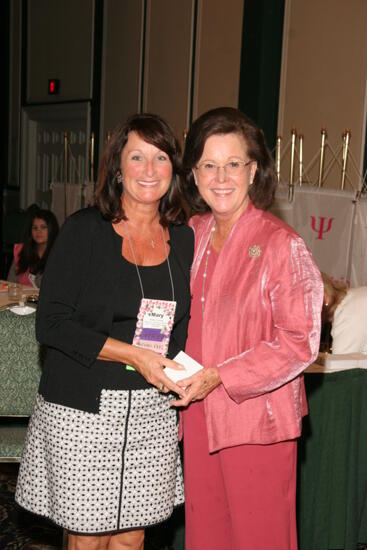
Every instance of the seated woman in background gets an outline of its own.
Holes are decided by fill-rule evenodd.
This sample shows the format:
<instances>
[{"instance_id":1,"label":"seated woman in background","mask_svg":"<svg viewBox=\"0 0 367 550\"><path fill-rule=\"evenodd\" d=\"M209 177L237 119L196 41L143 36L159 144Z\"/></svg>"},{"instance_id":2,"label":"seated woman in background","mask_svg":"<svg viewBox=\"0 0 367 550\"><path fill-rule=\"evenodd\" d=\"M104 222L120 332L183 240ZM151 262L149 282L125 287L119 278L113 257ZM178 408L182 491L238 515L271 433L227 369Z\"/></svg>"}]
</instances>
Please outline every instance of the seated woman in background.
<instances>
[{"instance_id":1,"label":"seated woman in background","mask_svg":"<svg viewBox=\"0 0 367 550\"><path fill-rule=\"evenodd\" d=\"M322 273L324 285L324 295L323 320L332 323L331 335L332 337L332 353L337 354L360 353L367 353L367 287L352 288L348 288L346 284L337 283L324 273Z\"/></svg>"},{"instance_id":2,"label":"seated woman in background","mask_svg":"<svg viewBox=\"0 0 367 550\"><path fill-rule=\"evenodd\" d=\"M27 286L40 287L41 278L46 264L48 255L58 233L59 228L57 220L54 214L48 210L40 209L33 214L26 231L26 235L23 243L16 243L14 246L14 259L9 271L8 278L9 281L17 282Z\"/></svg>"}]
</instances>

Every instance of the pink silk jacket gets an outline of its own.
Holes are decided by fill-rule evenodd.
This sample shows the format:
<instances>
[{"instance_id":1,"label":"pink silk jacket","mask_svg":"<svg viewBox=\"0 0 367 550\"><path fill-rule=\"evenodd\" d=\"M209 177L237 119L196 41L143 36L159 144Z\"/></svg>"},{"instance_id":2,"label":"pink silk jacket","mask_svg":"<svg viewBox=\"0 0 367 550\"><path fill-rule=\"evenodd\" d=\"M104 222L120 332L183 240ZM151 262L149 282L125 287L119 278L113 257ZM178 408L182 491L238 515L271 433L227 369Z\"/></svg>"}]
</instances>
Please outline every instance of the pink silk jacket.
<instances>
[{"instance_id":1,"label":"pink silk jacket","mask_svg":"<svg viewBox=\"0 0 367 550\"><path fill-rule=\"evenodd\" d=\"M271 214L257 209L251 203L234 226L218 258L205 301L202 331L202 358L204 367L218 367L222 383L204 401L210 452L242 444L269 444L296 438L301 434L302 416L308 413L302 372L317 357L319 346L323 286L320 274L304 242L293 229ZM193 217L190 223L195 233L195 250L191 280L193 285L201 262L204 258L214 220L211 214Z\"/></svg>"}]
</instances>

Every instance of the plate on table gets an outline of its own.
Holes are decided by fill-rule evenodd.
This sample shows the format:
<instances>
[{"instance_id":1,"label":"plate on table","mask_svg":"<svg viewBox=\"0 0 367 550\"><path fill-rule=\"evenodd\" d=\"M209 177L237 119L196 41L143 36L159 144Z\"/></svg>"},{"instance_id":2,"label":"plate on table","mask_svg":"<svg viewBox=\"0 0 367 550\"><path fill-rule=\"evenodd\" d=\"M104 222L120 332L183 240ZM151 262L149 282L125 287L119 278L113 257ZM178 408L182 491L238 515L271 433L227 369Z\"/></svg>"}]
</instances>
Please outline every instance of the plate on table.
<instances>
[{"instance_id":1,"label":"plate on table","mask_svg":"<svg viewBox=\"0 0 367 550\"><path fill-rule=\"evenodd\" d=\"M28 315L33 313L36 311L35 308L34 308L27 306L21 306L17 305L19 306L14 306L9 308L10 311L18 315Z\"/></svg>"}]
</instances>

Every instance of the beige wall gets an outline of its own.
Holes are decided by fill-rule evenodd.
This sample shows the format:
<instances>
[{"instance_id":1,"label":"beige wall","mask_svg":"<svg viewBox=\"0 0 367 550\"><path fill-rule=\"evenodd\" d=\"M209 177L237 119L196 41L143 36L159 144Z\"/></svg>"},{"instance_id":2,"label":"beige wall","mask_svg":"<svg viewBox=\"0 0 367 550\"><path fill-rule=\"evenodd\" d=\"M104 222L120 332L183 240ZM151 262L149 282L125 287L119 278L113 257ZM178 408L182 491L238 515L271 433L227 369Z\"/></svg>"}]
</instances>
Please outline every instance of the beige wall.
<instances>
[{"instance_id":1,"label":"beige wall","mask_svg":"<svg viewBox=\"0 0 367 550\"><path fill-rule=\"evenodd\" d=\"M142 62L143 10L143 0L104 0L104 16L102 70L100 141L100 146L104 143L108 130L112 130L116 125L126 119L131 114L140 110L140 97Z\"/></svg>"},{"instance_id":2,"label":"beige wall","mask_svg":"<svg viewBox=\"0 0 367 550\"><path fill-rule=\"evenodd\" d=\"M352 136L350 149L360 171L362 171L365 125L367 62L367 2L363 0L286 0L286 13L284 34L282 72L280 96L278 133L283 136L283 144L290 138L290 131L293 126L305 136L304 149L305 164L307 165L320 148L321 138L320 131L322 127L326 127L330 144L336 151L341 145L341 134L347 128L351 129ZM325 187L340 187L340 168L335 167L325 182ZM350 161L348 173L356 187L359 183L357 174ZM282 166L282 175L287 180L289 172L289 155ZM310 173L312 181L318 180L318 161ZM325 168L332 158L330 151L326 151Z\"/></svg>"},{"instance_id":3,"label":"beige wall","mask_svg":"<svg viewBox=\"0 0 367 550\"><path fill-rule=\"evenodd\" d=\"M106 132L131 113L139 110L142 92L142 110L158 113L170 122L181 141L184 129L189 126L191 114L195 118L207 109L222 105L238 105L238 96L242 36L243 0L198 0L197 20L194 22L194 0L148 0L147 6L144 56L142 51L142 44L144 17L142 0L105 0L101 119L101 139L105 139ZM193 65L195 70L192 83Z\"/></svg>"},{"instance_id":4,"label":"beige wall","mask_svg":"<svg viewBox=\"0 0 367 550\"><path fill-rule=\"evenodd\" d=\"M195 66L194 96L193 105L193 118L212 108L224 105L238 107L238 97L241 53L243 10L244 0L198 0L197 32Z\"/></svg>"},{"instance_id":5,"label":"beige wall","mask_svg":"<svg viewBox=\"0 0 367 550\"><path fill-rule=\"evenodd\" d=\"M93 38L94 0L65 0L59 1L51 0L29 0L27 4L28 15L27 44L28 61L27 66L27 102L46 102L70 100L88 99L92 97ZM48 80L53 78L60 79L60 94L56 96L48 96Z\"/></svg>"},{"instance_id":6,"label":"beige wall","mask_svg":"<svg viewBox=\"0 0 367 550\"><path fill-rule=\"evenodd\" d=\"M144 90L143 110L160 114L170 122L176 132L178 139L182 138L184 129L188 124L188 119L191 83L193 16L194 0L148 0L145 59Z\"/></svg>"}]
</instances>

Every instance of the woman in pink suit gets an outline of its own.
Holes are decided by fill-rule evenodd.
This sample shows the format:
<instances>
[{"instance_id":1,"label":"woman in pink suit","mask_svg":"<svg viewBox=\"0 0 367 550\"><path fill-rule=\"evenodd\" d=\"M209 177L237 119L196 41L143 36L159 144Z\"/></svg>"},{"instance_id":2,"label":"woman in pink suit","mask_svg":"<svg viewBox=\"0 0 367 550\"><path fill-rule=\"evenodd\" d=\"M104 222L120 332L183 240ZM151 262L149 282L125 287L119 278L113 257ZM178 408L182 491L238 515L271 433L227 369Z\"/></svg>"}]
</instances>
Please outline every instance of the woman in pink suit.
<instances>
[{"instance_id":1,"label":"woman in pink suit","mask_svg":"<svg viewBox=\"0 0 367 550\"><path fill-rule=\"evenodd\" d=\"M180 382L186 389L185 397L176 401L174 405L186 407L183 414L186 517L186 550L295 550L297 546L295 505L297 440L301 432L302 417L308 412L302 373L318 354L323 288L320 274L302 239L287 225L266 211L272 204L276 182L274 164L261 130L236 108L217 108L202 115L193 124L186 141L184 163L188 173L188 191L196 214L191 221L196 241L191 284L193 299L186 352L205 366L202 371Z\"/></svg>"}]
</instances>

